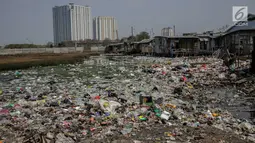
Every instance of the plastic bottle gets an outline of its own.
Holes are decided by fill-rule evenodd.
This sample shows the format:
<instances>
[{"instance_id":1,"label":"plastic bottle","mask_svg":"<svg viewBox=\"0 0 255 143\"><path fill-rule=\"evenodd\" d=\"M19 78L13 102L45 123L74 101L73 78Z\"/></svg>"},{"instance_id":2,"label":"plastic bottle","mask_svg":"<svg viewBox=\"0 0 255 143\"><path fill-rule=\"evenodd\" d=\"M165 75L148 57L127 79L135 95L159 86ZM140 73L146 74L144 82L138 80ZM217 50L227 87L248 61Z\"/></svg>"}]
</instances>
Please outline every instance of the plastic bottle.
<instances>
[{"instance_id":1,"label":"plastic bottle","mask_svg":"<svg viewBox=\"0 0 255 143\"><path fill-rule=\"evenodd\" d=\"M19 111L14 111L16 112L11 112L10 115L13 116L17 116L21 114L21 112Z\"/></svg>"},{"instance_id":2,"label":"plastic bottle","mask_svg":"<svg viewBox=\"0 0 255 143\"><path fill-rule=\"evenodd\" d=\"M154 112L155 112L157 117L160 117L161 116L161 112L160 109L156 108L155 107Z\"/></svg>"},{"instance_id":3,"label":"plastic bottle","mask_svg":"<svg viewBox=\"0 0 255 143\"><path fill-rule=\"evenodd\" d=\"M139 115L139 119L142 121L146 121L148 119L146 117L140 116Z\"/></svg>"},{"instance_id":4,"label":"plastic bottle","mask_svg":"<svg viewBox=\"0 0 255 143\"><path fill-rule=\"evenodd\" d=\"M210 110L207 110L206 115L207 118L213 118L213 116Z\"/></svg>"},{"instance_id":5,"label":"plastic bottle","mask_svg":"<svg viewBox=\"0 0 255 143\"><path fill-rule=\"evenodd\" d=\"M4 109L9 108L15 107L13 106L15 105L10 103L6 105L2 108L6 108Z\"/></svg>"}]
</instances>

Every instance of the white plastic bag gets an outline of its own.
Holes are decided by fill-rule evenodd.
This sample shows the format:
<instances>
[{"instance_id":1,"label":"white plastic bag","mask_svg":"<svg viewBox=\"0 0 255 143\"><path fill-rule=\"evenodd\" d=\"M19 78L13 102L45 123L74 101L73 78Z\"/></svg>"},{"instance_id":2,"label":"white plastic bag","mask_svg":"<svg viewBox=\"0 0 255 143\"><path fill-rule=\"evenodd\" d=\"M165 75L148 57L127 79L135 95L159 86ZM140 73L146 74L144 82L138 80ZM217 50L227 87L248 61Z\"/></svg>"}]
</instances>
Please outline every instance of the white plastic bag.
<instances>
[{"instance_id":1,"label":"white plastic bag","mask_svg":"<svg viewBox=\"0 0 255 143\"><path fill-rule=\"evenodd\" d=\"M115 111L115 109L121 106L121 104L115 101L109 101L102 99L100 99L99 102L101 109L107 112L109 112L113 114L117 113Z\"/></svg>"}]
</instances>

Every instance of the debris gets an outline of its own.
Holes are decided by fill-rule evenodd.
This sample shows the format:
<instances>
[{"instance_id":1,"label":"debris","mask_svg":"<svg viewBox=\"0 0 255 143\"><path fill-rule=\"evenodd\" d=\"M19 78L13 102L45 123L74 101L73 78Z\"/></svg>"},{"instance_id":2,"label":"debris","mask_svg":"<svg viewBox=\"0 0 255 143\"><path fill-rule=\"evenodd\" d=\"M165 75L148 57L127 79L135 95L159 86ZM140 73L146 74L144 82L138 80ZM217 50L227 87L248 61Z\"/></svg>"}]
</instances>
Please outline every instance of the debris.
<instances>
[{"instance_id":1,"label":"debris","mask_svg":"<svg viewBox=\"0 0 255 143\"><path fill-rule=\"evenodd\" d=\"M140 96L140 104L144 104L150 106L153 104L153 101L151 96Z\"/></svg>"},{"instance_id":2,"label":"debris","mask_svg":"<svg viewBox=\"0 0 255 143\"><path fill-rule=\"evenodd\" d=\"M169 112L165 111L163 111L160 117L163 119L168 120L169 120L170 114Z\"/></svg>"},{"instance_id":3,"label":"debris","mask_svg":"<svg viewBox=\"0 0 255 143\"><path fill-rule=\"evenodd\" d=\"M41 67L18 71L5 71L1 73L0 78L5 80L0 80L0 140L7 141L6 139L15 136L14 141L9 142L39 142L40 139L46 142L71 143L84 141L93 142L116 142L123 137L128 137L129 141L142 142L188 142L195 140L206 142L208 138L218 137L217 133L221 134L228 133L221 141L231 142L232 141L242 142L241 136L246 136L246 140L253 140L254 126L250 120L237 119L237 116L232 115L233 111L227 112L228 107L238 107L240 105L247 107L253 105L252 100L245 100L253 98L246 93L252 93L253 89L253 79L245 77L237 71L231 72L221 65L222 60L210 58L194 58L183 61L183 58L176 58L170 59L166 58L142 57L130 57L130 59L122 59L125 57L107 57L101 56L88 59L83 63L71 65L64 65L48 67ZM95 64L88 64L94 60L99 62ZM248 65L249 61L240 64ZM242 91L241 87L246 89ZM121 61L123 65L119 65Z\"/></svg>"}]
</instances>

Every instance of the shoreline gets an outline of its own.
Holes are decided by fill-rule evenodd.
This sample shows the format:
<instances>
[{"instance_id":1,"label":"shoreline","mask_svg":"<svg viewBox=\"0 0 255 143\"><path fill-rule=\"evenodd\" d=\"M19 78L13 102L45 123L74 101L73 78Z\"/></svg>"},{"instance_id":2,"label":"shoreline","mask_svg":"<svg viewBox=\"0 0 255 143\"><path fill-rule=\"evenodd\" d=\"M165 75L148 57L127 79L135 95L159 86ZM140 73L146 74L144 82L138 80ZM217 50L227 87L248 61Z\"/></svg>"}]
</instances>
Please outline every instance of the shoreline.
<instances>
[{"instance_id":1,"label":"shoreline","mask_svg":"<svg viewBox=\"0 0 255 143\"><path fill-rule=\"evenodd\" d=\"M46 66L50 66L62 64L71 64L75 63L80 62L85 58L87 58L91 56L95 56L100 55L99 53L95 52L90 52L86 53L71 53L65 54L67 53L59 54L30 54L14 55L10 55L0 56L0 71L12 70L25 69L32 67Z\"/></svg>"}]
</instances>

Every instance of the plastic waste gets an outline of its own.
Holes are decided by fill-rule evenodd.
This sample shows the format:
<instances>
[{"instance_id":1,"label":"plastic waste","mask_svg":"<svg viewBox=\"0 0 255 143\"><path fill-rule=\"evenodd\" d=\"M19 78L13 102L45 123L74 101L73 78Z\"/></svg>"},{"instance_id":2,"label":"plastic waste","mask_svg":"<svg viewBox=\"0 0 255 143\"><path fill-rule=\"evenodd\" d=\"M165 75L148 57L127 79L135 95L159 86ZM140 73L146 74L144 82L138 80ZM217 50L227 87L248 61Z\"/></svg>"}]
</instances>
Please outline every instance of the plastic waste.
<instances>
[{"instance_id":1,"label":"plastic waste","mask_svg":"<svg viewBox=\"0 0 255 143\"><path fill-rule=\"evenodd\" d=\"M161 112L160 109L156 108L155 107L154 112L155 112L157 117L160 117L161 116Z\"/></svg>"},{"instance_id":2,"label":"plastic waste","mask_svg":"<svg viewBox=\"0 0 255 143\"><path fill-rule=\"evenodd\" d=\"M0 115L5 115L9 114L9 110L7 109L0 109Z\"/></svg>"},{"instance_id":3,"label":"plastic waste","mask_svg":"<svg viewBox=\"0 0 255 143\"><path fill-rule=\"evenodd\" d=\"M206 64L202 64L201 68L207 69L205 68L207 67Z\"/></svg>"},{"instance_id":4,"label":"plastic waste","mask_svg":"<svg viewBox=\"0 0 255 143\"><path fill-rule=\"evenodd\" d=\"M158 98L158 99L154 101L154 103L159 105L163 103L163 98Z\"/></svg>"},{"instance_id":5,"label":"plastic waste","mask_svg":"<svg viewBox=\"0 0 255 143\"><path fill-rule=\"evenodd\" d=\"M95 96L94 99L99 100L100 98L100 96Z\"/></svg>"},{"instance_id":6,"label":"plastic waste","mask_svg":"<svg viewBox=\"0 0 255 143\"><path fill-rule=\"evenodd\" d=\"M47 132L52 132L51 138L56 142L78 142L82 140L88 140L88 142L103 142L107 140L114 142L116 132L126 135L131 134L132 140L137 137L136 133L141 132L143 135L148 130L154 130L156 136L141 136L140 140L147 140L142 137L152 138L162 142L166 140L174 140L175 135L178 136L175 140L191 141L195 138L200 138L200 134L208 133L206 128L198 131L196 136L192 136L189 127L196 127L220 124L225 128L231 128L234 133L237 129L237 133L235 139L247 135L254 130L254 126L250 120L250 124L244 124L245 120L238 120L229 114L219 109L214 109L214 105L220 105L224 104L224 100L233 97L235 93L239 95L238 100L246 97L242 90L235 92L228 97L222 96L220 92L208 91L208 88L216 89L222 84L217 76L221 73L224 73L228 79L232 77L225 67L221 67L221 59L217 65L211 60L207 66L208 73L201 73L200 66L192 63L200 63L208 61L189 59L193 66L185 69L180 58L171 59L171 66L165 65L168 58L138 57L134 58L142 58L151 63L141 65L136 62L132 66L124 65L126 72L120 74L115 61L111 61L114 66L108 67L104 65L100 65L96 67L80 64L55 66L24 70L23 79L14 79L13 72L9 72L12 79L2 79L8 77L8 72L1 73L0 78L0 86L4 92L4 96L0 96L0 127L4 132L16 135L18 141L13 142L37 141L39 136L44 142L49 142L47 138L44 141ZM24 87L24 93L16 93L16 87ZM247 91L253 91L249 86L250 82L246 79L245 83ZM180 82L183 75L188 79L188 82ZM203 115L208 114L216 120L208 119ZM35 130L33 138L29 139L30 132ZM182 129L184 122L190 126L186 129ZM155 66L155 70L150 66L158 62L160 66ZM212 112L206 113L206 103ZM167 137L165 139L159 131L163 131ZM239 79L240 72L235 73ZM190 90L192 85L197 89ZM179 70L175 65L181 65ZM162 123L162 129L157 125ZM166 73L167 78L161 75ZM227 80L226 84L233 81ZM178 132L185 135L179 136ZM56 81L52 85L50 81ZM147 72L142 72L143 68ZM173 126L163 130L168 126ZM214 133L214 129L209 131ZM115 138L119 138L118 133ZM14 127L9 129L9 126ZM24 135L20 136L25 131Z\"/></svg>"},{"instance_id":7,"label":"plastic waste","mask_svg":"<svg viewBox=\"0 0 255 143\"><path fill-rule=\"evenodd\" d=\"M115 101L109 101L102 99L100 99L99 102L101 109L107 112L111 112L109 113L115 114L116 113L115 109L121 106L121 104Z\"/></svg>"},{"instance_id":8,"label":"plastic waste","mask_svg":"<svg viewBox=\"0 0 255 143\"><path fill-rule=\"evenodd\" d=\"M87 135L88 133L88 131L87 130L83 130L81 131L83 135Z\"/></svg>"},{"instance_id":9,"label":"plastic waste","mask_svg":"<svg viewBox=\"0 0 255 143\"><path fill-rule=\"evenodd\" d=\"M235 71L235 63L231 64L233 65L229 65L231 66L229 67L231 71Z\"/></svg>"},{"instance_id":10,"label":"plastic waste","mask_svg":"<svg viewBox=\"0 0 255 143\"><path fill-rule=\"evenodd\" d=\"M225 75L226 74L223 73L219 74L219 78L222 79L226 78L225 77Z\"/></svg>"},{"instance_id":11,"label":"plastic waste","mask_svg":"<svg viewBox=\"0 0 255 143\"><path fill-rule=\"evenodd\" d=\"M179 109L175 109L173 113L173 115L177 118L181 120L181 119L185 118L184 111L182 109L178 108Z\"/></svg>"},{"instance_id":12,"label":"plastic waste","mask_svg":"<svg viewBox=\"0 0 255 143\"><path fill-rule=\"evenodd\" d=\"M230 75L230 77L232 80L236 80L237 79L237 75L233 73L233 74Z\"/></svg>"},{"instance_id":13,"label":"plastic waste","mask_svg":"<svg viewBox=\"0 0 255 143\"><path fill-rule=\"evenodd\" d=\"M252 124L251 126L251 124L247 122L244 122L240 124L241 129L246 130L252 130L253 126Z\"/></svg>"},{"instance_id":14,"label":"plastic waste","mask_svg":"<svg viewBox=\"0 0 255 143\"><path fill-rule=\"evenodd\" d=\"M208 111L205 113L206 118L213 118L213 116L210 110L206 110Z\"/></svg>"},{"instance_id":15,"label":"plastic waste","mask_svg":"<svg viewBox=\"0 0 255 143\"><path fill-rule=\"evenodd\" d=\"M164 132L164 135L170 137L174 136L174 134L170 132Z\"/></svg>"},{"instance_id":16,"label":"plastic waste","mask_svg":"<svg viewBox=\"0 0 255 143\"><path fill-rule=\"evenodd\" d=\"M22 73L18 71L17 71L14 73L15 77L21 77Z\"/></svg>"},{"instance_id":17,"label":"plastic waste","mask_svg":"<svg viewBox=\"0 0 255 143\"><path fill-rule=\"evenodd\" d=\"M191 127L195 127L196 128L200 126L200 123L198 122L194 122L196 123L190 123L190 124Z\"/></svg>"},{"instance_id":18,"label":"plastic waste","mask_svg":"<svg viewBox=\"0 0 255 143\"><path fill-rule=\"evenodd\" d=\"M125 126L121 131L122 134L124 135L128 134L132 132L133 128L131 124L129 124Z\"/></svg>"},{"instance_id":19,"label":"plastic waste","mask_svg":"<svg viewBox=\"0 0 255 143\"><path fill-rule=\"evenodd\" d=\"M62 103L67 104L71 104L72 102L70 99L66 98L62 101ZM82 99L76 99L76 102L79 106L80 104L80 100ZM81 104L82 104L82 103L81 102Z\"/></svg>"},{"instance_id":20,"label":"plastic waste","mask_svg":"<svg viewBox=\"0 0 255 143\"><path fill-rule=\"evenodd\" d=\"M76 98L76 105L81 106L85 105L84 104L84 103L81 98ZM68 100L67 103L70 104L73 102L70 100Z\"/></svg>"},{"instance_id":21,"label":"plastic waste","mask_svg":"<svg viewBox=\"0 0 255 143\"><path fill-rule=\"evenodd\" d=\"M21 109L22 108L20 104L15 104L14 107L16 109Z\"/></svg>"},{"instance_id":22,"label":"plastic waste","mask_svg":"<svg viewBox=\"0 0 255 143\"><path fill-rule=\"evenodd\" d=\"M92 132L96 130L96 128L90 128L91 133Z\"/></svg>"},{"instance_id":23,"label":"plastic waste","mask_svg":"<svg viewBox=\"0 0 255 143\"><path fill-rule=\"evenodd\" d=\"M174 108L172 109L176 108L176 105L172 104L166 104L165 106L170 108Z\"/></svg>"},{"instance_id":24,"label":"plastic waste","mask_svg":"<svg viewBox=\"0 0 255 143\"><path fill-rule=\"evenodd\" d=\"M172 75L171 78L172 81L176 83L179 83L180 79L177 77Z\"/></svg>"},{"instance_id":25,"label":"plastic waste","mask_svg":"<svg viewBox=\"0 0 255 143\"><path fill-rule=\"evenodd\" d=\"M63 125L65 128L69 128L71 125L71 123L67 121L63 121Z\"/></svg>"},{"instance_id":26,"label":"plastic waste","mask_svg":"<svg viewBox=\"0 0 255 143\"><path fill-rule=\"evenodd\" d=\"M24 91L22 87L17 87L16 90L17 92L21 92Z\"/></svg>"},{"instance_id":27,"label":"plastic waste","mask_svg":"<svg viewBox=\"0 0 255 143\"><path fill-rule=\"evenodd\" d=\"M193 89L193 85L189 82L186 83L189 89Z\"/></svg>"},{"instance_id":28,"label":"plastic waste","mask_svg":"<svg viewBox=\"0 0 255 143\"><path fill-rule=\"evenodd\" d=\"M212 116L215 117L221 116L217 113L212 113Z\"/></svg>"},{"instance_id":29,"label":"plastic waste","mask_svg":"<svg viewBox=\"0 0 255 143\"><path fill-rule=\"evenodd\" d=\"M185 82L187 81L187 77L183 76L182 76L181 80Z\"/></svg>"},{"instance_id":30,"label":"plastic waste","mask_svg":"<svg viewBox=\"0 0 255 143\"><path fill-rule=\"evenodd\" d=\"M153 104L152 96L140 96L140 102L141 106L143 103L145 105L152 106Z\"/></svg>"},{"instance_id":31,"label":"plastic waste","mask_svg":"<svg viewBox=\"0 0 255 143\"><path fill-rule=\"evenodd\" d=\"M148 111L148 109L144 107L143 107L141 108L140 109L141 113L144 114Z\"/></svg>"},{"instance_id":32,"label":"plastic waste","mask_svg":"<svg viewBox=\"0 0 255 143\"><path fill-rule=\"evenodd\" d=\"M9 108L13 108L14 106L14 104L10 103L8 104L7 104L2 108L6 108L4 109Z\"/></svg>"},{"instance_id":33,"label":"plastic waste","mask_svg":"<svg viewBox=\"0 0 255 143\"><path fill-rule=\"evenodd\" d=\"M171 61L167 61L167 64L170 65L171 65Z\"/></svg>"},{"instance_id":34,"label":"plastic waste","mask_svg":"<svg viewBox=\"0 0 255 143\"><path fill-rule=\"evenodd\" d=\"M139 119L142 121L146 121L147 119L147 118L143 116L139 116Z\"/></svg>"},{"instance_id":35,"label":"plastic waste","mask_svg":"<svg viewBox=\"0 0 255 143\"><path fill-rule=\"evenodd\" d=\"M42 105L46 103L46 100L44 99L42 100L37 100L37 103L40 105Z\"/></svg>"},{"instance_id":36,"label":"plastic waste","mask_svg":"<svg viewBox=\"0 0 255 143\"><path fill-rule=\"evenodd\" d=\"M13 116L17 116L21 114L21 112L19 111L14 111L16 112L11 112L10 115Z\"/></svg>"},{"instance_id":37,"label":"plastic waste","mask_svg":"<svg viewBox=\"0 0 255 143\"><path fill-rule=\"evenodd\" d=\"M160 117L161 117L161 119L169 120L170 116L170 113L166 111L163 111Z\"/></svg>"},{"instance_id":38,"label":"plastic waste","mask_svg":"<svg viewBox=\"0 0 255 143\"><path fill-rule=\"evenodd\" d=\"M32 98L31 96L29 100L32 101L36 101L37 99L37 97L36 96L32 96Z\"/></svg>"},{"instance_id":39,"label":"plastic waste","mask_svg":"<svg viewBox=\"0 0 255 143\"><path fill-rule=\"evenodd\" d=\"M0 95L4 94L3 93L3 92L0 88Z\"/></svg>"}]
</instances>

